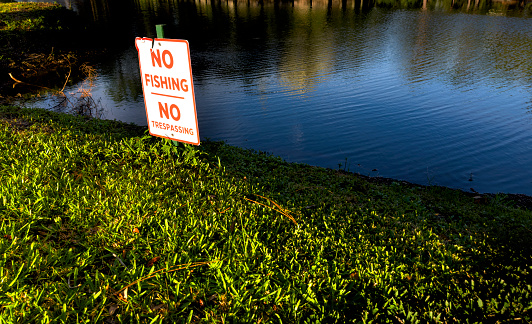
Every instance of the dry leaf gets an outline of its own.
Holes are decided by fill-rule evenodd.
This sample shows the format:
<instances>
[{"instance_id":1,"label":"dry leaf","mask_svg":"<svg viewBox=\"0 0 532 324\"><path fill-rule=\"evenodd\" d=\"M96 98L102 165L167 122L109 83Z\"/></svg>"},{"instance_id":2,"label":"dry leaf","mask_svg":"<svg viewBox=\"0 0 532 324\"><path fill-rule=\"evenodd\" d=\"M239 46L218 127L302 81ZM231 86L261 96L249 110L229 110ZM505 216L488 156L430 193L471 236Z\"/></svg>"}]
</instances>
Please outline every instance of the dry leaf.
<instances>
[{"instance_id":1,"label":"dry leaf","mask_svg":"<svg viewBox=\"0 0 532 324\"><path fill-rule=\"evenodd\" d=\"M128 293L127 295L128 288L125 288L121 293L117 294L117 297L121 300L125 302L127 302Z\"/></svg>"},{"instance_id":2,"label":"dry leaf","mask_svg":"<svg viewBox=\"0 0 532 324\"><path fill-rule=\"evenodd\" d=\"M159 304L161 305L153 306L150 307L153 312L165 307L165 305L163 304Z\"/></svg>"},{"instance_id":3,"label":"dry leaf","mask_svg":"<svg viewBox=\"0 0 532 324\"><path fill-rule=\"evenodd\" d=\"M146 266L149 267L154 266L152 265L157 262L162 258L160 257L154 257L154 258L147 262Z\"/></svg>"},{"instance_id":4,"label":"dry leaf","mask_svg":"<svg viewBox=\"0 0 532 324\"><path fill-rule=\"evenodd\" d=\"M109 306L109 313L110 315L114 315L114 314L119 307L118 305L113 304Z\"/></svg>"},{"instance_id":5,"label":"dry leaf","mask_svg":"<svg viewBox=\"0 0 532 324\"><path fill-rule=\"evenodd\" d=\"M8 73L12 80L13 80L17 83L25 83L23 82L19 80L18 80L14 77L13 76L11 73ZM13 86L14 88L14 85Z\"/></svg>"}]
</instances>

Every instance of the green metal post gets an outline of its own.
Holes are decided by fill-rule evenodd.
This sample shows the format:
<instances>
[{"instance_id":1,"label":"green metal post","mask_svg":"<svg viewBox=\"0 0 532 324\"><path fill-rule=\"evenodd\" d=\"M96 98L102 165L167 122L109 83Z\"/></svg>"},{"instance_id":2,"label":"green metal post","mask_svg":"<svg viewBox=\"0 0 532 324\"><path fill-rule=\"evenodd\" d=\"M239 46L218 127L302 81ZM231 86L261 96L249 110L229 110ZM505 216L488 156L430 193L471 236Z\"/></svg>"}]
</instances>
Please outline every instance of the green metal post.
<instances>
[{"instance_id":1,"label":"green metal post","mask_svg":"<svg viewBox=\"0 0 532 324\"><path fill-rule=\"evenodd\" d=\"M157 38L162 38L160 39L164 38L164 28L165 24L158 24L160 25L156 25L156 30Z\"/></svg>"},{"instance_id":2,"label":"green metal post","mask_svg":"<svg viewBox=\"0 0 532 324\"><path fill-rule=\"evenodd\" d=\"M156 32L157 38L161 39L165 38L164 32L164 28L165 24L159 24L157 25L156 26ZM178 146L179 145L179 141L174 140L170 140L174 146Z\"/></svg>"}]
</instances>

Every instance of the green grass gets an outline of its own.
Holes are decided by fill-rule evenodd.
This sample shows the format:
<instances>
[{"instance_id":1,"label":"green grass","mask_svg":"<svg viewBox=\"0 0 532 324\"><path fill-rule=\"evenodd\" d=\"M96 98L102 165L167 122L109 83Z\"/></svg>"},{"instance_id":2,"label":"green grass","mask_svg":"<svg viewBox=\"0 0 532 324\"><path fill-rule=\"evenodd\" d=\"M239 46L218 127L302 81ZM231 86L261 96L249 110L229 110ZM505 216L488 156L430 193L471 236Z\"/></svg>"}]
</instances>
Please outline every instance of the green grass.
<instances>
[{"instance_id":1,"label":"green grass","mask_svg":"<svg viewBox=\"0 0 532 324\"><path fill-rule=\"evenodd\" d=\"M15 2L11 3L0 3L0 31L30 31L45 30L50 31L63 29L65 23L64 19L68 17L71 21L72 13L57 3L43 3L30 2L22 3Z\"/></svg>"},{"instance_id":2,"label":"green grass","mask_svg":"<svg viewBox=\"0 0 532 324\"><path fill-rule=\"evenodd\" d=\"M475 199L459 191L436 187L411 186L397 182L389 185L344 172L285 162L278 157L207 141L199 147L178 145L145 135L145 129L112 121L92 120L44 111L2 107L0 111L0 276L0 322L130 323L217 322L373 322L377 323L452 322L530 322L532 318L532 212L512 207L502 195Z\"/></svg>"},{"instance_id":3,"label":"green grass","mask_svg":"<svg viewBox=\"0 0 532 324\"><path fill-rule=\"evenodd\" d=\"M0 40L2 43L0 50L5 57L16 59L17 55L27 52L44 50L45 52L49 53L51 47L70 42L72 41L72 34L68 34L69 30L79 29L78 23L76 23L76 14L58 4L46 3L16 3L0 3ZM64 40L65 37L71 40Z\"/></svg>"}]
</instances>

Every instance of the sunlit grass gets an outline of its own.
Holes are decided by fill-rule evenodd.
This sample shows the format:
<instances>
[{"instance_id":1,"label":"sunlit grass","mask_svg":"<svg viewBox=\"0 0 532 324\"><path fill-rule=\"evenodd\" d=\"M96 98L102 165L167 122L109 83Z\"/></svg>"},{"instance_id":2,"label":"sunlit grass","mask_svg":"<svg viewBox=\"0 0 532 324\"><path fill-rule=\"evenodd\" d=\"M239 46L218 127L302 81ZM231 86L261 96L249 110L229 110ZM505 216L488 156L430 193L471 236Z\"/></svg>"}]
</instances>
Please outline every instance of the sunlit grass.
<instances>
[{"instance_id":1,"label":"sunlit grass","mask_svg":"<svg viewBox=\"0 0 532 324\"><path fill-rule=\"evenodd\" d=\"M60 5L56 3L47 3L43 2L39 3L35 2L28 2L24 3L15 2L11 3L0 3L0 21L2 22L0 25L0 31L20 31L53 30L64 26L59 22L65 14L66 10Z\"/></svg>"},{"instance_id":2,"label":"sunlit grass","mask_svg":"<svg viewBox=\"0 0 532 324\"><path fill-rule=\"evenodd\" d=\"M0 316L3 322L204 322L444 322L530 321L532 304L532 214L505 204L504 196L478 201L460 192L442 188L375 184L353 174L285 162L268 154L243 150L217 142L204 142L200 148L178 145L145 135L144 129L115 122L60 115L45 111L1 107L0 114Z\"/></svg>"}]
</instances>

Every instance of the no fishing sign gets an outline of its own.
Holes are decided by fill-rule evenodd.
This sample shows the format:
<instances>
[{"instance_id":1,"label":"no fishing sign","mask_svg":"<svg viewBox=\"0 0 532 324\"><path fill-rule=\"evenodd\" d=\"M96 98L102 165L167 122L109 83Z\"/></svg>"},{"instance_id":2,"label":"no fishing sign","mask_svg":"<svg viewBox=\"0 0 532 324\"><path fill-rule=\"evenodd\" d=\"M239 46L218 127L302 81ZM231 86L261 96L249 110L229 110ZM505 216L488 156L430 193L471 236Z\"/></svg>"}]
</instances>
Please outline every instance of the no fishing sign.
<instances>
[{"instance_id":1,"label":"no fishing sign","mask_svg":"<svg viewBox=\"0 0 532 324\"><path fill-rule=\"evenodd\" d=\"M189 45L186 40L150 38L136 38L135 43L138 53L140 70L148 125L150 134L156 136L196 145L200 144L190 59Z\"/></svg>"}]
</instances>

